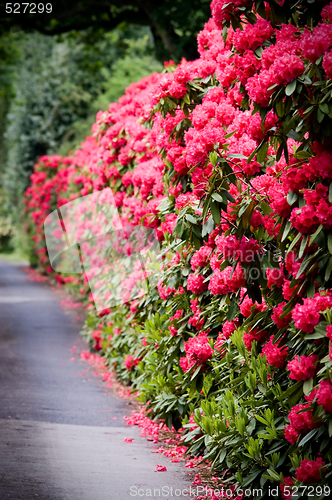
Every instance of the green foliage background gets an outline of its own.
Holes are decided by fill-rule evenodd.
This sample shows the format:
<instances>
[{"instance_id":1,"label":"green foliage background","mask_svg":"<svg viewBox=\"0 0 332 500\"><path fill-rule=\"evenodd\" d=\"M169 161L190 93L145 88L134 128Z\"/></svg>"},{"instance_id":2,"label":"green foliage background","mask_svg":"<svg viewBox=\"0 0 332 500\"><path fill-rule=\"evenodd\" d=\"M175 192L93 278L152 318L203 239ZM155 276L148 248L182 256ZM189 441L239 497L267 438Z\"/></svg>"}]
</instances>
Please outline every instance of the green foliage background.
<instances>
[{"instance_id":1,"label":"green foliage background","mask_svg":"<svg viewBox=\"0 0 332 500\"><path fill-rule=\"evenodd\" d=\"M35 163L42 154L70 154L90 133L97 111L108 109L109 103L117 100L124 92L128 85L155 71L162 71L162 65L154 55L154 41L149 27L123 24L111 31L87 29L83 31L75 31L52 37L37 32L29 33L22 32L5 34L0 37L0 194L0 251L12 250L16 242L9 244L8 233L11 237L18 232L22 235L22 199ZM22 245L22 237L17 244Z\"/></svg>"}]
</instances>

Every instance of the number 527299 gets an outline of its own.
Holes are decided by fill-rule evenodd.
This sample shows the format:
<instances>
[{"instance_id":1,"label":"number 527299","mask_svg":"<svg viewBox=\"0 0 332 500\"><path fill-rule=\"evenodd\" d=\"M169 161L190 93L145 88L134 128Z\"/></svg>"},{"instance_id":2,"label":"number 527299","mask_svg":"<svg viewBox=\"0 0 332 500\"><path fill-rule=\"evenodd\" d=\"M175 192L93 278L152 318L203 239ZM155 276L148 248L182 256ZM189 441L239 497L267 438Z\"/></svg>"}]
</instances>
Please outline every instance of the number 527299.
<instances>
[{"instance_id":1,"label":"number 527299","mask_svg":"<svg viewBox=\"0 0 332 500\"><path fill-rule=\"evenodd\" d=\"M44 4L45 3L6 3L5 9L7 14L22 14L26 13L33 14L52 13L52 4L48 3Z\"/></svg>"}]
</instances>

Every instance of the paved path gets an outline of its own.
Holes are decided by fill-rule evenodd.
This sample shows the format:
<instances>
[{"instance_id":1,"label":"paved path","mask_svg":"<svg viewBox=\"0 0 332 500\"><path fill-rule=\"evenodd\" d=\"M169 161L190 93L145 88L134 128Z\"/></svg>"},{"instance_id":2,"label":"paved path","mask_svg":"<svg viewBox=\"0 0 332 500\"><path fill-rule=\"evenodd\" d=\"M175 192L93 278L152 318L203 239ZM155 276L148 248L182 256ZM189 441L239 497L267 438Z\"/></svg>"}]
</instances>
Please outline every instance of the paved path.
<instances>
[{"instance_id":1,"label":"paved path","mask_svg":"<svg viewBox=\"0 0 332 500\"><path fill-rule=\"evenodd\" d=\"M160 454L150 453L153 445L140 436L137 427L127 427L123 416L131 413L131 406L125 401L113 395L107 395L99 380L92 375L83 361L71 361L73 345L81 345L79 334L80 325L75 313L62 311L59 296L45 284L29 280L20 266L0 261L0 500L125 500L133 498L158 498L158 488L161 498L172 500L176 498L191 498L178 493L189 485L182 465L170 462ZM167 467L167 472L154 473L157 463ZM134 443L122 443L125 437L134 437Z\"/></svg>"}]
</instances>

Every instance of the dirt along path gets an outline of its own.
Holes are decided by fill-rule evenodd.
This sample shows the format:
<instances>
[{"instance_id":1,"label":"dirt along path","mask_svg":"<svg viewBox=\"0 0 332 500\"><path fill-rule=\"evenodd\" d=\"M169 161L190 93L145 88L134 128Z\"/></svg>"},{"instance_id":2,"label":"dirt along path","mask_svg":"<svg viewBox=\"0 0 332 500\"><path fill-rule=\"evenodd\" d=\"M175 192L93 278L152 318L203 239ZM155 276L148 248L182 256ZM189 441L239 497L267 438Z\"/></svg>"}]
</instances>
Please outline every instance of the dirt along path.
<instances>
[{"instance_id":1,"label":"dirt along path","mask_svg":"<svg viewBox=\"0 0 332 500\"><path fill-rule=\"evenodd\" d=\"M151 453L153 445L139 435L138 428L126 426L123 416L131 414L131 403L109 394L101 387L99 378L93 377L86 364L76 356L76 361L71 361L73 344L84 347L79 335L81 323L76 319L77 313L67 313L61 308L59 295L46 284L29 280L26 273L19 265L0 261L0 500L7 500L125 500L133 498L191 498L179 492L190 487L183 464L173 463L160 454ZM154 472L157 464L167 466L167 472ZM134 438L132 443L122 442L125 437Z\"/></svg>"}]
</instances>

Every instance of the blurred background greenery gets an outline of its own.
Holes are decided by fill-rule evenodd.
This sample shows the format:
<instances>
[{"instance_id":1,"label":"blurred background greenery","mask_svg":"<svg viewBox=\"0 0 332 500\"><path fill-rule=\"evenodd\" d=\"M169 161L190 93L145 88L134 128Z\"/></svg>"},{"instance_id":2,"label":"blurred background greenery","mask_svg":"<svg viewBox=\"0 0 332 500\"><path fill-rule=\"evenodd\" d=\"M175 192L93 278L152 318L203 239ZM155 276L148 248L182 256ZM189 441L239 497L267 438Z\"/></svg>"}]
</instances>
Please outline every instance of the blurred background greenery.
<instances>
[{"instance_id":1,"label":"blurred background greenery","mask_svg":"<svg viewBox=\"0 0 332 500\"><path fill-rule=\"evenodd\" d=\"M28 243L24 234L23 196L35 163L42 154L71 154L91 131L97 111L108 109L109 103L118 99L129 84L153 72L163 70L163 61L171 58L177 62L184 56L190 59L197 57L196 46L196 35L210 16L210 0L162 0L157 4L146 1L130 2L111 0L99 3L70 0L57 3L57 9L50 15L2 15L0 22L0 254L20 258L26 256ZM1 12L5 12L5 4L0 1Z\"/></svg>"}]
</instances>

